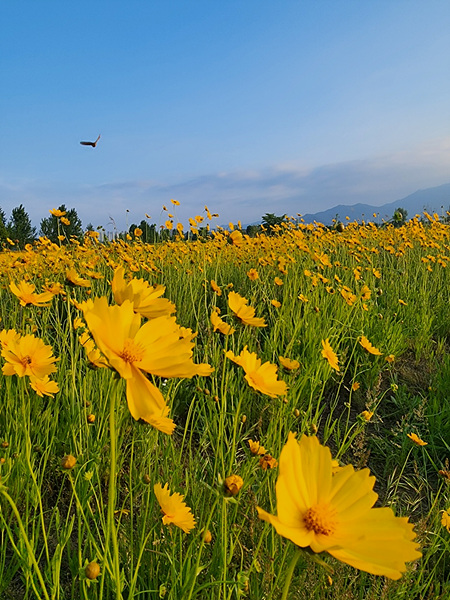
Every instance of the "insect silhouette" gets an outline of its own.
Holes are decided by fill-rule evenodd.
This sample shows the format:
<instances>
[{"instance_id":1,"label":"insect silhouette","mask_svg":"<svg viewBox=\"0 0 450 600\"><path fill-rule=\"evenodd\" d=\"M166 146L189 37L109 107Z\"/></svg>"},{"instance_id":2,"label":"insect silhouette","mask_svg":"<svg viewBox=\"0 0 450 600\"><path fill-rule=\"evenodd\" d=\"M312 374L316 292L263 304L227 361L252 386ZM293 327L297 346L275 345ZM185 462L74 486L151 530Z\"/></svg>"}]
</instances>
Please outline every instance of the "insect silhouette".
<instances>
[{"instance_id":1,"label":"insect silhouette","mask_svg":"<svg viewBox=\"0 0 450 600\"><path fill-rule=\"evenodd\" d=\"M95 142L85 141L81 141L80 144L86 146L90 146L94 148L96 147L97 143L99 140L101 136L99 135Z\"/></svg>"}]
</instances>

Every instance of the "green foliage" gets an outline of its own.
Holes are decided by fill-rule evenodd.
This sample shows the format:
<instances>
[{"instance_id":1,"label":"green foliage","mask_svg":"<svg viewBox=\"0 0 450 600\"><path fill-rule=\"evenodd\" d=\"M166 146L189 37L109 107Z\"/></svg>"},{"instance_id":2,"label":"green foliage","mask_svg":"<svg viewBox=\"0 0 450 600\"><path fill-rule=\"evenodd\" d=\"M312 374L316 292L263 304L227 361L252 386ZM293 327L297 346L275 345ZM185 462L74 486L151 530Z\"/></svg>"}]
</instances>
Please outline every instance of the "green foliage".
<instances>
[{"instance_id":1,"label":"green foliage","mask_svg":"<svg viewBox=\"0 0 450 600\"><path fill-rule=\"evenodd\" d=\"M6 215L4 211L0 207L0 244L6 242L6 237L7 239L8 235L6 224Z\"/></svg>"},{"instance_id":2,"label":"green foliage","mask_svg":"<svg viewBox=\"0 0 450 600\"><path fill-rule=\"evenodd\" d=\"M8 237L14 241L19 248L23 249L26 244L33 242L36 238L36 229L32 225L31 220L22 203L20 206L13 209L11 215L11 217L8 223L7 228Z\"/></svg>"},{"instance_id":3,"label":"green foliage","mask_svg":"<svg viewBox=\"0 0 450 600\"><path fill-rule=\"evenodd\" d=\"M282 223L286 221L286 215L281 216L277 216L273 213L266 213L262 218L262 225L267 229L269 234L273 234L278 230Z\"/></svg>"},{"instance_id":4,"label":"green foliage","mask_svg":"<svg viewBox=\"0 0 450 600\"><path fill-rule=\"evenodd\" d=\"M70 222L69 226L60 220L62 219L51 214L50 216L41 220L40 227L40 233L54 243L58 244L61 242L66 243L70 242L70 238L75 238L82 239L83 233L82 223L75 208L70 209L68 210L64 204L60 205L57 209L65 213L64 218ZM57 236L63 236L62 240Z\"/></svg>"},{"instance_id":5,"label":"green foliage","mask_svg":"<svg viewBox=\"0 0 450 600\"><path fill-rule=\"evenodd\" d=\"M391 221L394 226L396 227L400 227L404 225L406 223L408 212L406 209L400 207L395 210Z\"/></svg>"}]
</instances>

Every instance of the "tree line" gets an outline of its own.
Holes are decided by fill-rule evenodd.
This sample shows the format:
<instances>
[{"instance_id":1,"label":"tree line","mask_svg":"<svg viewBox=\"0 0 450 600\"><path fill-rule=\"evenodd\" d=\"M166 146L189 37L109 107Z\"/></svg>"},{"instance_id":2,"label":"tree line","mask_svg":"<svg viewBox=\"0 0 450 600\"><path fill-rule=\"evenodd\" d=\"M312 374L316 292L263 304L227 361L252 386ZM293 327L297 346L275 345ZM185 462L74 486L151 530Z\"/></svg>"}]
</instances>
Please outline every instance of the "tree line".
<instances>
[{"instance_id":1,"label":"tree line","mask_svg":"<svg viewBox=\"0 0 450 600\"><path fill-rule=\"evenodd\" d=\"M55 243L67 243L72 238L82 238L84 234L82 223L75 208L67 209L64 204L59 207L58 211L63 214L64 221L50 213L49 217L41 219L39 232L32 224L31 220L24 206L21 203L20 206L14 208L8 220L4 211L1 207L0 209L0 242L23 249L27 244L32 242L37 239L38 234L46 237Z\"/></svg>"},{"instance_id":2,"label":"tree line","mask_svg":"<svg viewBox=\"0 0 450 600\"><path fill-rule=\"evenodd\" d=\"M0 207L0 244L8 244L22 250L27 245L37 239L38 235L46 237L54 243L63 244L68 243L72 239L82 239L86 231L94 231L92 224L88 224L85 231L75 208L67 209L63 203L56 211L57 215L52 214L41 220L39 231L32 224L30 217L22 204L13 209L8 221L5 212ZM117 232L113 237L124 239L130 235L135 238L135 229L140 230L140 239L146 243L156 243L176 238L178 234L177 230L158 229L156 224L150 224L143 219L139 225L132 224L127 232ZM273 213L267 213L262 217L261 224L248 225L245 232L252 237L261 232L272 235L280 231L280 225L288 220L286 215L277 216ZM407 210L398 207L389 223L397 227L403 225L407 218ZM198 233L190 235L190 239L206 238L210 236L209 228L199 226ZM343 225L337 217L334 224L331 228L339 230L343 229ZM107 234L103 228L99 227L102 233Z\"/></svg>"}]
</instances>

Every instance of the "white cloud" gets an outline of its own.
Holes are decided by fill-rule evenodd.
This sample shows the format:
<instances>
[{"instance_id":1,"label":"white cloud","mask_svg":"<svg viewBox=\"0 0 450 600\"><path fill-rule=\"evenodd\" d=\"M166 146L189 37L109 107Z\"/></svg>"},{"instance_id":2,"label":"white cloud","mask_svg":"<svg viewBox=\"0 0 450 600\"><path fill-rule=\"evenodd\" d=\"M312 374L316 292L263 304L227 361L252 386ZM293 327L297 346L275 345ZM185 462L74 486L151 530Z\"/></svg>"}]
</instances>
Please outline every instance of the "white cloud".
<instances>
[{"instance_id":1,"label":"white cloud","mask_svg":"<svg viewBox=\"0 0 450 600\"><path fill-rule=\"evenodd\" d=\"M163 203L171 211L170 199L175 198L182 204L174 210L179 221L187 223L187 218L203 212L205 204L220 215L219 223L242 220L243 224L258 221L267 211L279 214L314 213L341 204L351 205L361 202L378 206L400 199L417 190L450 182L450 137L425 143L406 152L308 168L292 163L258 169L216 173L197 176L184 180L168 179L164 181L147 180L125 181L112 181L89 185L0 180L0 205L8 216L13 207L23 203L35 224L48 215L48 210L63 203L69 208L75 207L85 226L89 222L106 226L111 215L119 228L125 228L126 223L139 222L148 212L154 222L163 223L167 214L161 211Z\"/></svg>"}]
</instances>

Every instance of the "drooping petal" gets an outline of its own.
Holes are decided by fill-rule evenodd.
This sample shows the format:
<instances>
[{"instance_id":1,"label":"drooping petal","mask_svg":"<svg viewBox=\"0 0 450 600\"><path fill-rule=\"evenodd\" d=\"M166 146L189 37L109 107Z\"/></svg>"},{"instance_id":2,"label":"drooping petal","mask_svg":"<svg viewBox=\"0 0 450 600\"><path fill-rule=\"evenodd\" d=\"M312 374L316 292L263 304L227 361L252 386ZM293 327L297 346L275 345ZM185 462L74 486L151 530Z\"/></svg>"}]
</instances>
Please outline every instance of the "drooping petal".
<instances>
[{"instance_id":1,"label":"drooping petal","mask_svg":"<svg viewBox=\"0 0 450 600\"><path fill-rule=\"evenodd\" d=\"M172 434L175 426L172 420L167 417L169 410L166 404L163 396L159 389L149 381L141 371L135 369L132 377L126 380L126 391L128 407L132 416L136 420L141 419L151 424L165 433Z\"/></svg>"}]
</instances>

